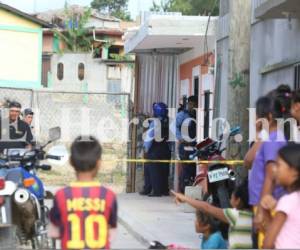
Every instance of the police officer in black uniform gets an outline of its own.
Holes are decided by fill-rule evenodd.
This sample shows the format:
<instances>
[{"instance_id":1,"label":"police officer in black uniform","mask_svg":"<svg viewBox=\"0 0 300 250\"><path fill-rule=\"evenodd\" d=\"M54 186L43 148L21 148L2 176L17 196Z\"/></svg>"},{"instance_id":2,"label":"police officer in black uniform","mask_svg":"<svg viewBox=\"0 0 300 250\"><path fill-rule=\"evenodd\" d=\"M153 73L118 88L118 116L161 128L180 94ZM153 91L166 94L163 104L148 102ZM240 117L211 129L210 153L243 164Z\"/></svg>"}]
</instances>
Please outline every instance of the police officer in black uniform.
<instances>
[{"instance_id":1,"label":"police officer in black uniform","mask_svg":"<svg viewBox=\"0 0 300 250\"><path fill-rule=\"evenodd\" d=\"M198 100L197 96L190 96L188 99L187 108L182 109L176 116L176 136L179 143L179 158L182 160L190 160L189 157L191 152L184 149L189 146L196 146L197 125L195 121L196 119L196 109L198 106ZM196 164L192 163L185 163L180 166L182 166L179 178L179 186L180 192L184 193L185 187L191 185L195 179L196 173ZM187 126L187 129L183 129L183 126ZM186 130L189 134L183 134Z\"/></svg>"},{"instance_id":2,"label":"police officer in black uniform","mask_svg":"<svg viewBox=\"0 0 300 250\"><path fill-rule=\"evenodd\" d=\"M146 138L144 142L145 158L151 160L171 160L171 153L170 146L168 141L169 129L168 108L165 103L153 103L153 110L154 120L150 121L149 127ZM144 177L145 183L144 188L142 192L139 193L142 195L147 195L151 197L158 197L164 195L169 195L169 187L168 183L169 175L169 163L153 163L149 162L144 165ZM156 135L160 135L160 138L155 138Z\"/></svg>"}]
</instances>

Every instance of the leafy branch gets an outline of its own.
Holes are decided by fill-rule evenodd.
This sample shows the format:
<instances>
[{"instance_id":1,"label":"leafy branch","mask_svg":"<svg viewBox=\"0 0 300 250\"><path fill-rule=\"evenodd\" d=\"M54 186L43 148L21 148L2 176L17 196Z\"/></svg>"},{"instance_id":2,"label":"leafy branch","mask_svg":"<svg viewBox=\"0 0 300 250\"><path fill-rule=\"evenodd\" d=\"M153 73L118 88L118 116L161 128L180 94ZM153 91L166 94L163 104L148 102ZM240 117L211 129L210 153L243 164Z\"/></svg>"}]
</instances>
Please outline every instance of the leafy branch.
<instances>
[{"instance_id":1,"label":"leafy branch","mask_svg":"<svg viewBox=\"0 0 300 250\"><path fill-rule=\"evenodd\" d=\"M87 52L91 51L93 38L90 36L89 31L85 26L88 22L91 15L91 9L86 7L82 15L75 14L70 11L66 5L65 8L65 13L66 18L63 31L58 29L53 30L55 36L56 36L63 42L66 47L65 50L73 52ZM61 53L64 51L60 51Z\"/></svg>"}]
</instances>

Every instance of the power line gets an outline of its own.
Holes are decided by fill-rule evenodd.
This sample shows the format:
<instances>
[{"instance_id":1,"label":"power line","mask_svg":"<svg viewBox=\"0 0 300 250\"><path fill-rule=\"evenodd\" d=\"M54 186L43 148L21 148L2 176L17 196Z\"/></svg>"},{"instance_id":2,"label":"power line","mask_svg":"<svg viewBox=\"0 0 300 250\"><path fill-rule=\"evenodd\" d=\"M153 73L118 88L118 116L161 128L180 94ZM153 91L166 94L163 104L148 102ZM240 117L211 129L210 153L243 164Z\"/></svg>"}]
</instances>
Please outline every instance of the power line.
<instances>
[{"instance_id":1,"label":"power line","mask_svg":"<svg viewBox=\"0 0 300 250\"><path fill-rule=\"evenodd\" d=\"M206 57L205 62L205 64L209 65L207 64L209 64L208 60L209 62L208 54L209 50L208 52L208 31L211 18L211 16L217 5L218 1L219 0L215 0L214 4L211 9L209 13L209 15L206 29L205 36L205 40L204 49Z\"/></svg>"}]
</instances>

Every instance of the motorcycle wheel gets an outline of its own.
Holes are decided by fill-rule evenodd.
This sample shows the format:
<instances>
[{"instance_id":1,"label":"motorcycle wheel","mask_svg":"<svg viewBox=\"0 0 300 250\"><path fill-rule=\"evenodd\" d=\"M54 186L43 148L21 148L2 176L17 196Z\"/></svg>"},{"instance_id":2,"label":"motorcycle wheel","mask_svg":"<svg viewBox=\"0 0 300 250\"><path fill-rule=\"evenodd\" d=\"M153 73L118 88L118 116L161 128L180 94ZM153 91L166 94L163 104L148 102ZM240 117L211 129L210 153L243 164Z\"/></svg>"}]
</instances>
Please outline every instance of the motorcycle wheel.
<instances>
[{"instance_id":1,"label":"motorcycle wheel","mask_svg":"<svg viewBox=\"0 0 300 250\"><path fill-rule=\"evenodd\" d=\"M36 235L31 241L33 250L34 249L56 249L56 240L53 239L48 237L47 228L48 223L49 225L49 218L48 220L49 213L49 209L48 207L44 205L44 201L43 201L40 203L41 207L41 216L42 216L41 220L37 223L35 229Z\"/></svg>"},{"instance_id":2,"label":"motorcycle wheel","mask_svg":"<svg viewBox=\"0 0 300 250\"><path fill-rule=\"evenodd\" d=\"M217 191L217 196L219 203L220 207L223 208L229 208L230 206L230 199L227 187L226 188L225 182L223 182L219 184L216 191Z\"/></svg>"},{"instance_id":3,"label":"motorcycle wheel","mask_svg":"<svg viewBox=\"0 0 300 250\"><path fill-rule=\"evenodd\" d=\"M225 184L227 183L223 182L217 187L217 196L219 204L221 208L229 208L230 206L230 199L227 186ZM220 226L220 230L222 234L225 239L228 239L228 225L224 223L221 223Z\"/></svg>"},{"instance_id":4,"label":"motorcycle wheel","mask_svg":"<svg viewBox=\"0 0 300 250\"><path fill-rule=\"evenodd\" d=\"M43 234L35 237L31 240L32 248L33 249L56 249L56 243L54 239L48 238L47 234Z\"/></svg>"},{"instance_id":5,"label":"motorcycle wheel","mask_svg":"<svg viewBox=\"0 0 300 250\"><path fill-rule=\"evenodd\" d=\"M213 204L213 198L211 194L207 193L206 192L203 196L203 201L210 203L208 204Z\"/></svg>"}]
</instances>

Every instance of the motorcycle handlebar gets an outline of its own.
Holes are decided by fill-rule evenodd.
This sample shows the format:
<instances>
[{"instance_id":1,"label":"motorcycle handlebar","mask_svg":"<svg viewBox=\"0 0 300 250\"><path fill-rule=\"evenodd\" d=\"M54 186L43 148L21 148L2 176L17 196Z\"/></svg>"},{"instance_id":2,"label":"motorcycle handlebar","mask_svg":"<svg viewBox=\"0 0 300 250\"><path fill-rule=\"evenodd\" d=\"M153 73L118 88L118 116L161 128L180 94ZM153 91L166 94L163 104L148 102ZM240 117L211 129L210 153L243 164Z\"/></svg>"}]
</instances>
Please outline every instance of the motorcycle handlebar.
<instances>
[{"instance_id":1,"label":"motorcycle handlebar","mask_svg":"<svg viewBox=\"0 0 300 250\"><path fill-rule=\"evenodd\" d=\"M40 165L42 166L38 166L38 168L43 170L46 171L50 171L52 167L49 165Z\"/></svg>"},{"instance_id":2,"label":"motorcycle handlebar","mask_svg":"<svg viewBox=\"0 0 300 250\"><path fill-rule=\"evenodd\" d=\"M49 159L56 160L60 160L61 158L61 156L47 155L46 158Z\"/></svg>"},{"instance_id":3,"label":"motorcycle handlebar","mask_svg":"<svg viewBox=\"0 0 300 250\"><path fill-rule=\"evenodd\" d=\"M0 159L0 168L6 168L8 166L7 162L2 159Z\"/></svg>"},{"instance_id":4,"label":"motorcycle handlebar","mask_svg":"<svg viewBox=\"0 0 300 250\"><path fill-rule=\"evenodd\" d=\"M241 131L240 127L238 126L230 130L230 136L234 136L240 133Z\"/></svg>"},{"instance_id":5,"label":"motorcycle handlebar","mask_svg":"<svg viewBox=\"0 0 300 250\"><path fill-rule=\"evenodd\" d=\"M197 150L197 151L189 156L189 159L192 160L197 157L199 157L200 153L200 150Z\"/></svg>"},{"instance_id":6,"label":"motorcycle handlebar","mask_svg":"<svg viewBox=\"0 0 300 250\"><path fill-rule=\"evenodd\" d=\"M195 158L205 154L209 156L211 153L215 153L216 151L220 151L220 154L227 148L222 148L224 149L220 150L221 144L220 142L215 142L213 143L208 145L203 148L202 148L189 156L189 159L192 160ZM236 135L240 133L241 131L240 125L236 127L232 128L229 133L230 138L231 137ZM223 138L223 134L219 136L221 141ZM215 148L213 147L218 144L219 143L219 147ZM215 152L211 152L211 150L213 151Z\"/></svg>"},{"instance_id":7,"label":"motorcycle handlebar","mask_svg":"<svg viewBox=\"0 0 300 250\"><path fill-rule=\"evenodd\" d=\"M215 152L216 151L215 147L217 143L215 142L212 144L211 144L208 146L202 149L198 150L196 150L196 152L189 156L189 159L192 160L197 157L208 156L212 154L212 152Z\"/></svg>"}]
</instances>

